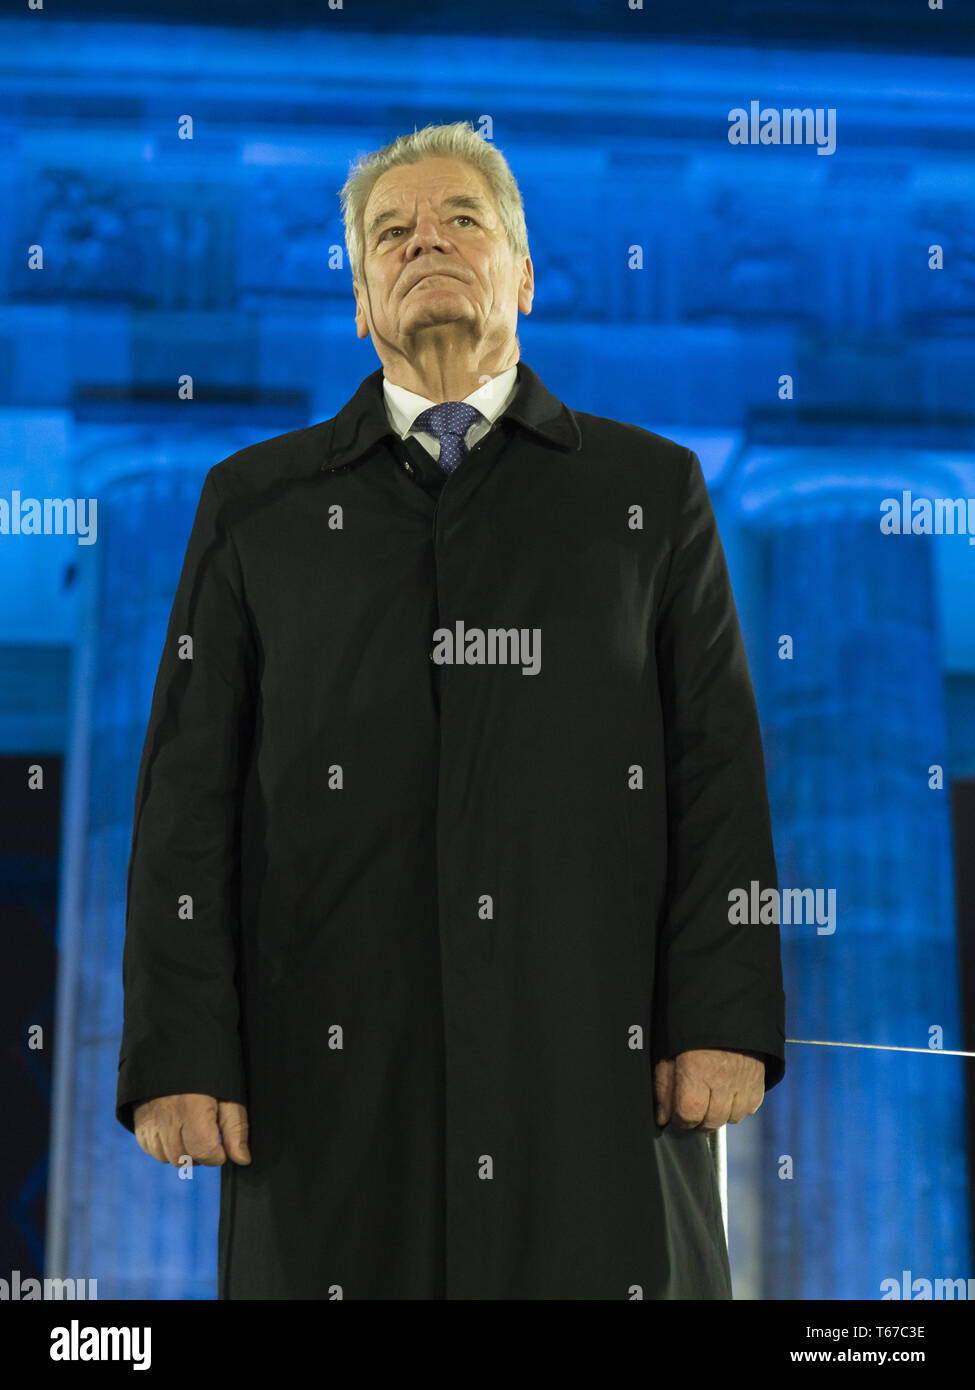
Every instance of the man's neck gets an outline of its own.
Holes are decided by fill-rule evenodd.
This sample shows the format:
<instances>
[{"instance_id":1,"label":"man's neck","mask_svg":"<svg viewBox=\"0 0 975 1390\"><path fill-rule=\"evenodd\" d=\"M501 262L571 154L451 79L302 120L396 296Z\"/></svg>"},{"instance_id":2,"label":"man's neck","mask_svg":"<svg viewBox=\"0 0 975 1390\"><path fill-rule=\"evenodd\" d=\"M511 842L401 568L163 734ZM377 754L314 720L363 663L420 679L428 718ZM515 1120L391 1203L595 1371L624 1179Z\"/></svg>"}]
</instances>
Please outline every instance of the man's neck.
<instances>
[{"instance_id":1,"label":"man's neck","mask_svg":"<svg viewBox=\"0 0 975 1390\"><path fill-rule=\"evenodd\" d=\"M383 362L383 373L386 380L436 403L463 400L475 390L517 363L519 359L517 343L513 343L504 351L493 350L480 358L463 358L452 353L434 352L421 352L411 360L399 354L394 359Z\"/></svg>"}]
</instances>

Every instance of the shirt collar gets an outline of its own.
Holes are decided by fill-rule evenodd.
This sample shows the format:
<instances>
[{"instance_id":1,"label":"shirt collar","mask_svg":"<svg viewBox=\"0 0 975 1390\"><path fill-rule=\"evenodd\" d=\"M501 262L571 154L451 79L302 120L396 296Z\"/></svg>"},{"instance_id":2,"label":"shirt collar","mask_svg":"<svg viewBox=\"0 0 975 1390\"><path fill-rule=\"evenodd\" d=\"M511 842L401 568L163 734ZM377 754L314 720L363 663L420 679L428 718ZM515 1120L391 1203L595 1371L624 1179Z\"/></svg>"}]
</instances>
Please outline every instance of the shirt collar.
<instances>
[{"instance_id":1,"label":"shirt collar","mask_svg":"<svg viewBox=\"0 0 975 1390\"><path fill-rule=\"evenodd\" d=\"M489 423L493 424L514 395L517 378L517 363L484 383L463 399L477 409ZM394 429L404 438L409 434L418 415L437 403L389 381L384 374L382 382L386 406Z\"/></svg>"},{"instance_id":2,"label":"shirt collar","mask_svg":"<svg viewBox=\"0 0 975 1390\"><path fill-rule=\"evenodd\" d=\"M381 367L365 378L351 398L333 418L324 423L323 451L325 458L320 467L322 472L350 466L385 438L398 438L385 404L383 367ZM577 451L581 446L581 433L574 413L546 388L534 371L522 360L516 364L517 377L514 394L504 413L504 418L527 431L536 439L566 451Z\"/></svg>"}]
</instances>

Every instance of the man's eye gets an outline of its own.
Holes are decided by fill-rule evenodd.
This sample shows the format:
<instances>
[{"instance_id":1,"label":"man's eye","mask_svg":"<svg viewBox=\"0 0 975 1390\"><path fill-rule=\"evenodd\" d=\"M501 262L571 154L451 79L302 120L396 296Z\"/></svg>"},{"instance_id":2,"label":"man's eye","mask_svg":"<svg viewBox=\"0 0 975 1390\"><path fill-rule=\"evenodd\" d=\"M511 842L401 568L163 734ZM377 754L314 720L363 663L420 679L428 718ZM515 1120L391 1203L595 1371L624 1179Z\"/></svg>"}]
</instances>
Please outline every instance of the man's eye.
<instances>
[{"instance_id":1,"label":"man's eye","mask_svg":"<svg viewBox=\"0 0 975 1390\"><path fill-rule=\"evenodd\" d=\"M406 228L399 226L391 226L381 233L380 240L384 239L394 232L406 231ZM464 220L472 225L476 225L474 220L469 214L458 214L451 220Z\"/></svg>"}]
</instances>

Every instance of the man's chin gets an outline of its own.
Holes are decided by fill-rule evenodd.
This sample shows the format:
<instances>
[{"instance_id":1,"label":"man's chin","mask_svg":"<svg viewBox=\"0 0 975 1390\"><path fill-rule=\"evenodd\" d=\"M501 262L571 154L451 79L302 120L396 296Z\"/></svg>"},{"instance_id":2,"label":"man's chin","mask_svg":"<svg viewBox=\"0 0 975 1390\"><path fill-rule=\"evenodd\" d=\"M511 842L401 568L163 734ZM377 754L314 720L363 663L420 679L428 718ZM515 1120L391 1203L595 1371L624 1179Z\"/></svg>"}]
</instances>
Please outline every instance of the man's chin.
<instances>
[{"instance_id":1,"label":"man's chin","mask_svg":"<svg viewBox=\"0 0 975 1390\"><path fill-rule=\"evenodd\" d=\"M466 324L471 322L471 315L456 307L450 307L445 305L439 308L432 306L412 315L406 325L406 332L413 333L424 329Z\"/></svg>"}]
</instances>

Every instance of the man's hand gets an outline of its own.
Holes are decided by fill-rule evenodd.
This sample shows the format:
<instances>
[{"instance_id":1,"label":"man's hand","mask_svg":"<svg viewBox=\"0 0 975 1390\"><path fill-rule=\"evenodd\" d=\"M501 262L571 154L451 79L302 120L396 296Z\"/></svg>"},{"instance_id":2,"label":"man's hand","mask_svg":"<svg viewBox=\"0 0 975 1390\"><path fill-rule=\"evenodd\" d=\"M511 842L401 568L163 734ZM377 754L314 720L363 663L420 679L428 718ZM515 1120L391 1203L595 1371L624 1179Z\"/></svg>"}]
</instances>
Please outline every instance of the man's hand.
<instances>
[{"instance_id":1,"label":"man's hand","mask_svg":"<svg viewBox=\"0 0 975 1390\"><path fill-rule=\"evenodd\" d=\"M151 1098L134 1106L133 1115L136 1138L144 1151L161 1162L176 1165L188 1156L196 1163L219 1167L228 1158L241 1165L250 1164L251 1157L247 1142L248 1124L246 1108L237 1102L220 1101L208 1095L188 1093Z\"/></svg>"},{"instance_id":2,"label":"man's hand","mask_svg":"<svg viewBox=\"0 0 975 1390\"><path fill-rule=\"evenodd\" d=\"M673 1058L659 1061L654 1070L654 1085L657 1104L657 1125L663 1126L670 1122L680 1128L714 1130L728 1123L738 1123L745 1116L756 1112L764 1099L764 1054L720 1049L712 1050L701 1049L684 1052Z\"/></svg>"}]
</instances>

